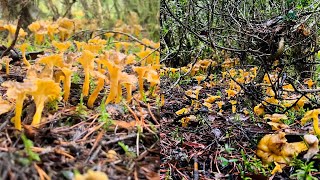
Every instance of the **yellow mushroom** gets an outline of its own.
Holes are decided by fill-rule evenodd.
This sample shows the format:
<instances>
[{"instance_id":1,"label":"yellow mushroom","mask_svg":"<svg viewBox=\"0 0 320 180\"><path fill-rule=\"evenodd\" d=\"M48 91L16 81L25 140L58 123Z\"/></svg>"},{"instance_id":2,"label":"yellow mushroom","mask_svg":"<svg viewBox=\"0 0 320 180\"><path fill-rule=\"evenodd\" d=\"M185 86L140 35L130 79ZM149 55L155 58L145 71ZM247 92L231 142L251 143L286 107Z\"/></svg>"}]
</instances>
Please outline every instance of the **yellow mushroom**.
<instances>
[{"instance_id":1,"label":"yellow mushroom","mask_svg":"<svg viewBox=\"0 0 320 180\"><path fill-rule=\"evenodd\" d=\"M142 66L140 67L133 67L133 69L138 75L138 80L140 95L141 100L144 96L144 90L143 86L144 76L146 72L149 68L148 66Z\"/></svg>"},{"instance_id":2,"label":"yellow mushroom","mask_svg":"<svg viewBox=\"0 0 320 180\"><path fill-rule=\"evenodd\" d=\"M264 118L265 119L269 119L273 122L279 122L282 118L282 120L286 120L289 118L284 114L278 114L277 113L270 115L271 114L266 114Z\"/></svg>"},{"instance_id":3,"label":"yellow mushroom","mask_svg":"<svg viewBox=\"0 0 320 180\"><path fill-rule=\"evenodd\" d=\"M41 44L44 40L44 35L47 34L46 28L45 30L44 28L39 21L36 21L34 22L27 27L31 30L29 31L32 31L34 33L35 41L36 44Z\"/></svg>"},{"instance_id":4,"label":"yellow mushroom","mask_svg":"<svg viewBox=\"0 0 320 180\"><path fill-rule=\"evenodd\" d=\"M108 180L108 176L103 172L98 171L88 170L88 171L86 174L82 175L80 174L76 174L74 179L77 180Z\"/></svg>"},{"instance_id":5,"label":"yellow mushroom","mask_svg":"<svg viewBox=\"0 0 320 180\"><path fill-rule=\"evenodd\" d=\"M63 84L64 94L64 101L67 102L69 98L70 94L71 83L71 79L73 71L70 69L66 67L64 67L61 69L64 74L64 80Z\"/></svg>"},{"instance_id":6,"label":"yellow mushroom","mask_svg":"<svg viewBox=\"0 0 320 180\"><path fill-rule=\"evenodd\" d=\"M283 164L287 164L291 160L293 156L298 155L300 152L305 151L308 149L307 145L302 141L300 142L288 143L284 132L280 132L277 134L273 134L265 135L259 142L257 148L257 156L261 158L263 162L264 163L268 163L275 162Z\"/></svg>"},{"instance_id":7,"label":"yellow mushroom","mask_svg":"<svg viewBox=\"0 0 320 180\"><path fill-rule=\"evenodd\" d=\"M16 103L14 120L14 124L16 129L20 130L22 129L21 122L21 118L23 106L24 99L26 98L26 94L32 91L36 88L32 82L30 81L26 81L23 83L15 82L11 81L7 81L3 83L2 82L2 86L8 88L6 94L10 99L15 99Z\"/></svg>"},{"instance_id":8,"label":"yellow mushroom","mask_svg":"<svg viewBox=\"0 0 320 180\"><path fill-rule=\"evenodd\" d=\"M258 104L258 105L254 107L254 113L258 116L260 116L264 114L264 108L263 104L259 103L261 104Z\"/></svg>"},{"instance_id":9,"label":"yellow mushroom","mask_svg":"<svg viewBox=\"0 0 320 180\"><path fill-rule=\"evenodd\" d=\"M232 107L232 113L236 113L236 107L237 101L235 100L230 100L229 102L231 103Z\"/></svg>"},{"instance_id":10,"label":"yellow mushroom","mask_svg":"<svg viewBox=\"0 0 320 180\"><path fill-rule=\"evenodd\" d=\"M58 83L55 83L53 80L49 79L37 79L34 81L36 88L36 90L32 91L29 93L28 94L32 95L35 103L36 105L36 111L31 125L38 127L41 121L42 112L46 101L52 100L59 97L60 95L61 89Z\"/></svg>"},{"instance_id":11,"label":"yellow mushroom","mask_svg":"<svg viewBox=\"0 0 320 180\"><path fill-rule=\"evenodd\" d=\"M106 104L110 103L112 101L119 101L119 97L117 96L121 96L121 91L119 91L119 87L121 89L119 82L121 74L121 66L118 65L104 56L104 57L96 61L100 64L106 67L107 67L109 75L110 85L110 91L105 103Z\"/></svg>"},{"instance_id":12,"label":"yellow mushroom","mask_svg":"<svg viewBox=\"0 0 320 180\"><path fill-rule=\"evenodd\" d=\"M78 58L78 60L81 64L83 67L85 74L85 78L83 86L83 91L82 89L83 96L88 96L89 92L89 88L90 72L93 70L94 66L94 58L95 58L94 54L87 50L84 50L81 56L81 57Z\"/></svg>"},{"instance_id":13,"label":"yellow mushroom","mask_svg":"<svg viewBox=\"0 0 320 180\"><path fill-rule=\"evenodd\" d=\"M6 66L6 75L9 75L9 70L10 72L9 65L10 61L12 61L12 58L7 57L9 56L5 56L0 60L3 60L5 62Z\"/></svg>"},{"instance_id":14,"label":"yellow mushroom","mask_svg":"<svg viewBox=\"0 0 320 180\"><path fill-rule=\"evenodd\" d=\"M320 109L316 109L308 111L307 111L304 116L301 120L301 124L304 125L305 125L306 122L311 119L313 120L313 125L314 131L318 136L320 135L319 122L318 116L320 113Z\"/></svg>"},{"instance_id":15,"label":"yellow mushroom","mask_svg":"<svg viewBox=\"0 0 320 180\"><path fill-rule=\"evenodd\" d=\"M59 50L59 52L63 53L72 45L71 42L67 41L66 42L62 42L52 41L52 45Z\"/></svg>"},{"instance_id":16,"label":"yellow mushroom","mask_svg":"<svg viewBox=\"0 0 320 180\"><path fill-rule=\"evenodd\" d=\"M13 40L15 34L16 28L15 26L11 24L8 24L3 26L4 28L4 29L8 30L9 34L8 35L8 44L11 43L12 39Z\"/></svg>"},{"instance_id":17,"label":"yellow mushroom","mask_svg":"<svg viewBox=\"0 0 320 180\"><path fill-rule=\"evenodd\" d=\"M198 81L198 85L200 85L201 81L206 77L202 75L198 75L200 76L194 76L194 78Z\"/></svg>"},{"instance_id":18,"label":"yellow mushroom","mask_svg":"<svg viewBox=\"0 0 320 180\"><path fill-rule=\"evenodd\" d=\"M126 99L128 103L131 101L132 97L132 89L136 84L138 80L137 80L136 76L127 74L128 73L121 73L120 84L123 84L127 91L127 95Z\"/></svg>"},{"instance_id":19,"label":"yellow mushroom","mask_svg":"<svg viewBox=\"0 0 320 180\"><path fill-rule=\"evenodd\" d=\"M88 102L88 107L92 108L96 99L97 98L99 93L104 87L106 76L104 75L105 71L104 69L100 69L99 72L94 72L95 76L99 77L98 78L98 81L96 87L92 93L89 97Z\"/></svg>"},{"instance_id":20,"label":"yellow mushroom","mask_svg":"<svg viewBox=\"0 0 320 180\"><path fill-rule=\"evenodd\" d=\"M19 46L19 47L21 51L24 64L28 67L30 67L31 66L29 62L27 61L26 56L26 50L29 45L26 43L24 43Z\"/></svg>"},{"instance_id":21,"label":"yellow mushroom","mask_svg":"<svg viewBox=\"0 0 320 180\"><path fill-rule=\"evenodd\" d=\"M54 55L45 56L38 59L37 63L45 64L51 69L55 66L60 67L60 68L64 67L63 56L62 58L61 54L52 54Z\"/></svg>"},{"instance_id":22,"label":"yellow mushroom","mask_svg":"<svg viewBox=\"0 0 320 180\"><path fill-rule=\"evenodd\" d=\"M12 105L9 101L1 99L3 98L1 96L0 99L0 115L8 112L12 109Z\"/></svg>"},{"instance_id":23,"label":"yellow mushroom","mask_svg":"<svg viewBox=\"0 0 320 180\"><path fill-rule=\"evenodd\" d=\"M156 70L151 69L147 71L145 75L145 79L150 83L150 88L153 89L152 96L156 95L155 94L155 89L156 85L160 84L160 78Z\"/></svg>"},{"instance_id":24,"label":"yellow mushroom","mask_svg":"<svg viewBox=\"0 0 320 180\"><path fill-rule=\"evenodd\" d=\"M60 18L57 20L59 35L60 35L60 39L61 41L65 41L71 34L74 29L74 22L71 20L67 18Z\"/></svg>"},{"instance_id":25,"label":"yellow mushroom","mask_svg":"<svg viewBox=\"0 0 320 180\"><path fill-rule=\"evenodd\" d=\"M51 24L47 26L48 35L51 41L52 40L54 39L54 34L58 33L58 25L56 24Z\"/></svg>"},{"instance_id":26,"label":"yellow mushroom","mask_svg":"<svg viewBox=\"0 0 320 180\"><path fill-rule=\"evenodd\" d=\"M104 65L106 65L108 69L110 80L110 91L105 103L106 104L114 100L116 100L117 97L121 95L122 94L118 94L119 92L119 84L120 72L120 67L117 65L113 63L106 61L105 61Z\"/></svg>"},{"instance_id":27,"label":"yellow mushroom","mask_svg":"<svg viewBox=\"0 0 320 180\"><path fill-rule=\"evenodd\" d=\"M216 100L221 98L221 96L215 96L209 95L209 97L208 97L203 101L210 103L212 103L216 101Z\"/></svg>"}]
</instances>

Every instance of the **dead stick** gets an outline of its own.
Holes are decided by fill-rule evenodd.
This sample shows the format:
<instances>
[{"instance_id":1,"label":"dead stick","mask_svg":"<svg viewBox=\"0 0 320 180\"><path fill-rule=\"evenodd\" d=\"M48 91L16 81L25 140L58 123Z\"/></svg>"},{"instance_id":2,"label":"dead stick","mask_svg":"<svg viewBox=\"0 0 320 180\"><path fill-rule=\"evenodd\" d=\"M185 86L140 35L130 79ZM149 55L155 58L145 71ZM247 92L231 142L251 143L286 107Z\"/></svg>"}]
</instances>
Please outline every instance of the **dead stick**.
<instances>
[{"instance_id":1,"label":"dead stick","mask_svg":"<svg viewBox=\"0 0 320 180\"><path fill-rule=\"evenodd\" d=\"M1 55L0 59L4 58L2 57L4 56L14 47L16 42L18 38L19 32L21 27L22 21L22 15L20 15L19 18L16 29L15 34L14 40L12 41L10 45ZM22 14L22 12L23 12L25 8L22 8L21 12L19 13Z\"/></svg>"}]
</instances>

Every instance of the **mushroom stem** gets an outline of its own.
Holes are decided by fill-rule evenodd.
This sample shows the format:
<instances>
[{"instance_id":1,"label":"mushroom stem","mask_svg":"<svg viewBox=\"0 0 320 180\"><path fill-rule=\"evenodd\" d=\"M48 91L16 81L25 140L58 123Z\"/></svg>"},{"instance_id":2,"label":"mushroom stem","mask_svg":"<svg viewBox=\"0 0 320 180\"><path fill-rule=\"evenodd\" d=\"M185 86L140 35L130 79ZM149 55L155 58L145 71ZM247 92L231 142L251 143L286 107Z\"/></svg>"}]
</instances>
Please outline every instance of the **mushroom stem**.
<instances>
[{"instance_id":1,"label":"mushroom stem","mask_svg":"<svg viewBox=\"0 0 320 180\"><path fill-rule=\"evenodd\" d=\"M36 106L36 110L35 114L33 118L32 124L30 125L37 127L39 127L40 122L43 109L44 109L44 99L42 98L38 98L36 99L35 100Z\"/></svg>"},{"instance_id":2,"label":"mushroom stem","mask_svg":"<svg viewBox=\"0 0 320 180\"><path fill-rule=\"evenodd\" d=\"M314 117L313 115L313 127L316 134L317 135L319 136L320 135L319 122L318 115L317 113Z\"/></svg>"},{"instance_id":3,"label":"mushroom stem","mask_svg":"<svg viewBox=\"0 0 320 180\"><path fill-rule=\"evenodd\" d=\"M23 63L28 67L30 67L31 66L29 62L27 60L25 56L25 53L23 56Z\"/></svg>"},{"instance_id":4,"label":"mushroom stem","mask_svg":"<svg viewBox=\"0 0 320 180\"><path fill-rule=\"evenodd\" d=\"M89 69L86 68L85 71L85 78L83 86L83 92L82 90L83 96L88 96L89 92L89 80L90 82L89 73Z\"/></svg>"},{"instance_id":5,"label":"mushroom stem","mask_svg":"<svg viewBox=\"0 0 320 180\"><path fill-rule=\"evenodd\" d=\"M35 43L37 44L41 44L42 43L44 39L44 35L42 34L35 33Z\"/></svg>"},{"instance_id":6,"label":"mushroom stem","mask_svg":"<svg viewBox=\"0 0 320 180\"><path fill-rule=\"evenodd\" d=\"M99 78L98 81L97 86L93 92L90 96L88 100L88 107L92 108L95 101L99 93L103 88L104 84L104 80L103 78Z\"/></svg>"},{"instance_id":7,"label":"mushroom stem","mask_svg":"<svg viewBox=\"0 0 320 180\"><path fill-rule=\"evenodd\" d=\"M6 75L9 75L9 64L10 60L11 59L7 58L5 64L6 62Z\"/></svg>"},{"instance_id":8,"label":"mushroom stem","mask_svg":"<svg viewBox=\"0 0 320 180\"><path fill-rule=\"evenodd\" d=\"M132 98L132 85L128 83L125 83L124 85L127 91L127 102L130 103Z\"/></svg>"},{"instance_id":9,"label":"mushroom stem","mask_svg":"<svg viewBox=\"0 0 320 180\"><path fill-rule=\"evenodd\" d=\"M116 89L118 89L117 84L116 85L113 81L113 84L111 79L110 84L110 91L105 103L106 104L107 104L116 98L118 90Z\"/></svg>"},{"instance_id":10,"label":"mushroom stem","mask_svg":"<svg viewBox=\"0 0 320 180\"><path fill-rule=\"evenodd\" d=\"M16 129L20 130L22 129L21 122L21 117L23 106L24 99L25 97L25 93L20 93L19 92L18 97L16 101L16 106L14 120L14 124Z\"/></svg>"},{"instance_id":11,"label":"mushroom stem","mask_svg":"<svg viewBox=\"0 0 320 180\"><path fill-rule=\"evenodd\" d=\"M139 89L141 97L141 100L144 96L144 94L143 81L144 79L142 78L144 77L139 75L138 78Z\"/></svg>"},{"instance_id":12,"label":"mushroom stem","mask_svg":"<svg viewBox=\"0 0 320 180\"><path fill-rule=\"evenodd\" d=\"M68 101L69 95L70 95L71 81L71 76L65 76L64 85L63 83L64 89L64 100L65 102Z\"/></svg>"},{"instance_id":13,"label":"mushroom stem","mask_svg":"<svg viewBox=\"0 0 320 180\"><path fill-rule=\"evenodd\" d=\"M122 94L122 89L120 83L118 83L118 87L117 96L115 100L115 103L120 103L121 98Z\"/></svg>"}]
</instances>

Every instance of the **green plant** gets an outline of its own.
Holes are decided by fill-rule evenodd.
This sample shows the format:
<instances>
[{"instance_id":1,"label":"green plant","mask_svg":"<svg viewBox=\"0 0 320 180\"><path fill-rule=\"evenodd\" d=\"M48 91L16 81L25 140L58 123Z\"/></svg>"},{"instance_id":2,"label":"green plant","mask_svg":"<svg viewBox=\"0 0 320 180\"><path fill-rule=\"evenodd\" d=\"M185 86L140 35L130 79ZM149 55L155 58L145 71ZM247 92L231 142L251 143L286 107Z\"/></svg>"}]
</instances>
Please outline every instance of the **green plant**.
<instances>
[{"instance_id":1,"label":"green plant","mask_svg":"<svg viewBox=\"0 0 320 180\"><path fill-rule=\"evenodd\" d=\"M314 172L318 172L318 170L314 168L314 161L313 161L309 163L303 163L302 166L300 162L301 167L295 171L296 172L289 177L292 178L296 178L300 180L300 179L303 180L317 180L317 178L311 175L313 174L310 173Z\"/></svg>"},{"instance_id":2,"label":"green plant","mask_svg":"<svg viewBox=\"0 0 320 180\"><path fill-rule=\"evenodd\" d=\"M221 162L221 164L223 168L228 166L230 164L228 163L236 162L239 160L237 159L227 159L223 157L218 157L218 160L222 161Z\"/></svg>"},{"instance_id":3,"label":"green plant","mask_svg":"<svg viewBox=\"0 0 320 180\"><path fill-rule=\"evenodd\" d=\"M26 137L25 134L22 134L21 137L22 140L25 148L24 149L24 150L28 157L29 162L31 163L33 161L39 161L41 160L38 154L32 151L33 143L33 142Z\"/></svg>"},{"instance_id":4,"label":"green plant","mask_svg":"<svg viewBox=\"0 0 320 180\"><path fill-rule=\"evenodd\" d=\"M241 167L241 173L244 177L244 172L250 172L256 174L263 174L265 177L267 174L267 172L271 172L271 170L267 167L263 165L261 160L246 154L245 153L242 149L241 151L242 160L243 164L243 168L239 163L238 167Z\"/></svg>"},{"instance_id":5,"label":"green plant","mask_svg":"<svg viewBox=\"0 0 320 180\"><path fill-rule=\"evenodd\" d=\"M112 119L111 119L110 115L106 110L106 106L104 102L105 102L106 96L104 96L102 100L102 102L100 106L99 105L100 111L100 116L98 121L100 122L104 122L104 124L105 122L104 127L107 131L108 129L113 123Z\"/></svg>"},{"instance_id":6,"label":"green plant","mask_svg":"<svg viewBox=\"0 0 320 180\"><path fill-rule=\"evenodd\" d=\"M229 144L225 144L224 151L225 151L229 154L232 154L232 151L235 149L231 147L230 148Z\"/></svg>"},{"instance_id":7,"label":"green plant","mask_svg":"<svg viewBox=\"0 0 320 180\"><path fill-rule=\"evenodd\" d=\"M118 142L118 144L125 152L126 156L128 156L130 158L135 158L136 156L136 154L132 151L130 150L129 146L125 144L122 142Z\"/></svg>"},{"instance_id":8,"label":"green plant","mask_svg":"<svg viewBox=\"0 0 320 180\"><path fill-rule=\"evenodd\" d=\"M180 72L176 71L178 72L172 73L174 72L168 72L169 78L173 80L177 80L181 75L180 76Z\"/></svg>"},{"instance_id":9,"label":"green plant","mask_svg":"<svg viewBox=\"0 0 320 180\"><path fill-rule=\"evenodd\" d=\"M80 98L80 102L78 104L76 108L76 112L80 115L87 115L87 107L84 105L83 100L83 94L81 94Z\"/></svg>"},{"instance_id":10,"label":"green plant","mask_svg":"<svg viewBox=\"0 0 320 180\"><path fill-rule=\"evenodd\" d=\"M79 84L81 82L81 78L79 73L78 72L74 72L72 77L71 82L75 84Z\"/></svg>"},{"instance_id":11,"label":"green plant","mask_svg":"<svg viewBox=\"0 0 320 180\"><path fill-rule=\"evenodd\" d=\"M57 111L58 109L58 107L59 99L54 99L54 100L47 102L46 106L47 106L49 111Z\"/></svg>"},{"instance_id":12,"label":"green plant","mask_svg":"<svg viewBox=\"0 0 320 180\"><path fill-rule=\"evenodd\" d=\"M95 89L97 85L97 84L94 79L94 78L90 76L89 84L90 90L89 91L91 95L92 93Z\"/></svg>"},{"instance_id":13,"label":"green plant","mask_svg":"<svg viewBox=\"0 0 320 180\"><path fill-rule=\"evenodd\" d=\"M216 92L217 96L222 96L222 92L219 90Z\"/></svg>"},{"instance_id":14,"label":"green plant","mask_svg":"<svg viewBox=\"0 0 320 180\"><path fill-rule=\"evenodd\" d=\"M181 142L183 141L183 137L180 136L179 131L179 127L175 127L177 128L172 132L171 137L172 135L173 139L177 140Z\"/></svg>"},{"instance_id":15,"label":"green plant","mask_svg":"<svg viewBox=\"0 0 320 180\"><path fill-rule=\"evenodd\" d=\"M284 124L289 125L293 124L296 118L296 113L294 111L290 110L287 112L287 115L288 119L286 119L282 120Z\"/></svg>"},{"instance_id":16,"label":"green plant","mask_svg":"<svg viewBox=\"0 0 320 180\"><path fill-rule=\"evenodd\" d=\"M237 162L239 160L237 159L232 158L234 159L227 159L224 157L221 156L219 157L218 158L219 161L220 159L222 167L225 167L229 165L229 163ZM221 150L226 152L231 155L232 155L232 151L235 149L231 147L230 148L229 144L225 144L224 148Z\"/></svg>"}]
</instances>

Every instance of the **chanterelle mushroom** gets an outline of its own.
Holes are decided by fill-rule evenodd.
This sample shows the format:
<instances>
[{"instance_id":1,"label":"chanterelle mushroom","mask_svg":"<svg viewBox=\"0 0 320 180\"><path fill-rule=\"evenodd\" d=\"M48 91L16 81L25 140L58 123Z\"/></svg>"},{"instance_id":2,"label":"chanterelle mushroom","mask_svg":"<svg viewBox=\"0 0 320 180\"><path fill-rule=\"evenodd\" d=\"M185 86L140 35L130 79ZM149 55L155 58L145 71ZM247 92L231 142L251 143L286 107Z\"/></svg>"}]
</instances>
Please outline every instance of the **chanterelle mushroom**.
<instances>
[{"instance_id":1,"label":"chanterelle mushroom","mask_svg":"<svg viewBox=\"0 0 320 180\"><path fill-rule=\"evenodd\" d=\"M23 103L27 93L28 93L35 90L35 88L36 88L32 82L33 81L26 81L23 83L15 82L11 81L7 81L1 84L3 85L1 86L9 88L7 90L6 96L7 95L9 99L14 99L16 100L16 104L14 120L15 128L19 130L23 129L22 128L21 123L21 116L23 107Z\"/></svg>"},{"instance_id":2,"label":"chanterelle mushroom","mask_svg":"<svg viewBox=\"0 0 320 180\"><path fill-rule=\"evenodd\" d=\"M92 71L94 67L94 58L95 58L94 54L87 50L84 50L81 57L78 58L79 63L80 62L83 67L85 74L85 78L83 86L83 91L82 89L83 96L88 96L89 92L89 85L90 75L90 71Z\"/></svg>"},{"instance_id":3,"label":"chanterelle mushroom","mask_svg":"<svg viewBox=\"0 0 320 180\"><path fill-rule=\"evenodd\" d=\"M308 148L305 142L304 141L298 142L288 143L286 138L285 137L286 134L284 132L280 132L277 134L272 134L266 135L262 138L258 144L257 151L257 156L261 158L264 163L268 163L275 162L283 164L287 164L293 157L303 151L306 151Z\"/></svg>"},{"instance_id":4,"label":"chanterelle mushroom","mask_svg":"<svg viewBox=\"0 0 320 180\"><path fill-rule=\"evenodd\" d=\"M36 112L33 118L32 125L38 127L40 123L41 117L45 102L49 100L52 100L59 97L61 90L61 89L58 83L55 83L54 80L50 79L37 79L34 81L36 88L37 89L29 93L32 95L34 99L34 101L36 105Z\"/></svg>"}]
</instances>

